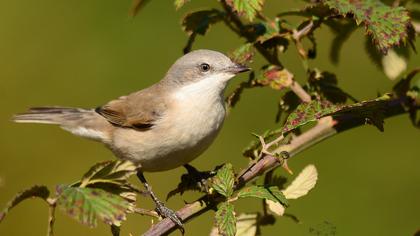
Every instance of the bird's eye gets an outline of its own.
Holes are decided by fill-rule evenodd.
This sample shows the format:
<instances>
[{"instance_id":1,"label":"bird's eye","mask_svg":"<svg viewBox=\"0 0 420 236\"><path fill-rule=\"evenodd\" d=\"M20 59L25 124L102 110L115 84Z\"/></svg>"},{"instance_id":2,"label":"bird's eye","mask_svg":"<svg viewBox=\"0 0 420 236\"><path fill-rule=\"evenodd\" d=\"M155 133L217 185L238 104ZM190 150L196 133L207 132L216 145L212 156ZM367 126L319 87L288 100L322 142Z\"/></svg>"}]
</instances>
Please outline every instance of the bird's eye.
<instances>
[{"instance_id":1,"label":"bird's eye","mask_svg":"<svg viewBox=\"0 0 420 236\"><path fill-rule=\"evenodd\" d=\"M201 65L200 63L200 69L202 72L206 72L210 70L210 65L206 63L202 63Z\"/></svg>"}]
</instances>

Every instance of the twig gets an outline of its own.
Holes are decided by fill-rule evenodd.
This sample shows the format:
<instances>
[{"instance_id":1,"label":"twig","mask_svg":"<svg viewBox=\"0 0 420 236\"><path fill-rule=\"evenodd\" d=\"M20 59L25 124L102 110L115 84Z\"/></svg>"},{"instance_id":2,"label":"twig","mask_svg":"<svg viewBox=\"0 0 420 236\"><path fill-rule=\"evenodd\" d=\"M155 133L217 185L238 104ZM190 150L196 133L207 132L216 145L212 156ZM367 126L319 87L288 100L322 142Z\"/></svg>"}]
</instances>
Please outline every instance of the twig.
<instances>
[{"instance_id":1,"label":"twig","mask_svg":"<svg viewBox=\"0 0 420 236\"><path fill-rule=\"evenodd\" d=\"M295 138L287 145L282 146L276 150L277 152L286 151L292 157L321 141L326 139L334 135L355 127L366 125L366 121L363 117L359 118L352 116L341 116L334 120L332 117L326 117L320 120L317 125L301 135ZM205 195L193 203L185 205L184 207L177 211L177 215L179 215L184 222L198 216L207 211L215 208L219 202L223 201L223 198L213 195ZM256 163L251 168L247 168L245 172L239 175L238 183L235 187L236 190L240 189L247 183L266 172L275 168L280 165L278 158L271 155L265 155ZM384 118L388 118L394 116L407 113L406 106L413 102L410 98L406 97L390 100L385 107ZM165 235L177 229L175 225L170 219L164 219L151 227L144 235L148 236ZM416 109L419 109L420 107L416 103Z\"/></svg>"},{"instance_id":2,"label":"twig","mask_svg":"<svg viewBox=\"0 0 420 236\"><path fill-rule=\"evenodd\" d=\"M220 0L222 5L227 14L227 19L226 17L224 21L227 26L240 36L244 37L250 42L254 42L254 37L253 33L248 32L244 24L241 20L232 10L224 0ZM267 50L259 43L254 43L254 46L261 55L271 64L279 66L280 68L284 68L283 67L277 56L277 51L273 52L273 53ZM291 84L290 88L302 101L306 102L310 102L311 99L309 94L303 89L299 83L292 79L293 80ZM306 26L302 30L298 31L296 37L301 37L309 33L313 30L314 23L312 22ZM266 18L262 14L257 16L261 18ZM230 23L233 22L234 26Z\"/></svg>"}]
</instances>

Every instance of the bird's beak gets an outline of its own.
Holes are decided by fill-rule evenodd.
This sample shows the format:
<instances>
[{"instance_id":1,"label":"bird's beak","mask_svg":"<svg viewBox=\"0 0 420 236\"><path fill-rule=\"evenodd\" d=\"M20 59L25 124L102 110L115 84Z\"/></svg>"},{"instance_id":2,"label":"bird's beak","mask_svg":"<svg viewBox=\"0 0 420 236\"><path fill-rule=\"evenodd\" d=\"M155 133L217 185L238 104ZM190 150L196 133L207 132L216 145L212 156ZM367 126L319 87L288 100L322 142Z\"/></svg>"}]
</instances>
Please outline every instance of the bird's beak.
<instances>
[{"instance_id":1,"label":"bird's beak","mask_svg":"<svg viewBox=\"0 0 420 236\"><path fill-rule=\"evenodd\" d=\"M247 66L235 63L234 65L227 68L227 71L234 74L238 74L244 72L249 71L252 69L248 67Z\"/></svg>"}]
</instances>

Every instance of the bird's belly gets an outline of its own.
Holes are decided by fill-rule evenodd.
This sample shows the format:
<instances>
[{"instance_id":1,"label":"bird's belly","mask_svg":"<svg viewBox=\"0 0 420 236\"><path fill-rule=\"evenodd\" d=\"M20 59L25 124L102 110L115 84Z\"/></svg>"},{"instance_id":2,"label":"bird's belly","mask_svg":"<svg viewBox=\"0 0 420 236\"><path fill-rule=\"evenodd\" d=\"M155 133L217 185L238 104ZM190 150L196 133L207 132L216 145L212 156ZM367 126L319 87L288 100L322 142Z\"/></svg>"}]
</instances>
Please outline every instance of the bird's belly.
<instances>
[{"instance_id":1,"label":"bird's belly","mask_svg":"<svg viewBox=\"0 0 420 236\"><path fill-rule=\"evenodd\" d=\"M217 103L210 106L196 106L194 107L186 105L183 107L176 109L176 114L168 114L163 118L151 129L147 131L138 131L130 129L120 129L115 133L113 145L110 147L121 159L128 159L141 164L143 171L160 171L172 169L185 164L191 161L197 157L209 147L214 140L221 128L224 120L225 112L223 103Z\"/></svg>"}]
</instances>

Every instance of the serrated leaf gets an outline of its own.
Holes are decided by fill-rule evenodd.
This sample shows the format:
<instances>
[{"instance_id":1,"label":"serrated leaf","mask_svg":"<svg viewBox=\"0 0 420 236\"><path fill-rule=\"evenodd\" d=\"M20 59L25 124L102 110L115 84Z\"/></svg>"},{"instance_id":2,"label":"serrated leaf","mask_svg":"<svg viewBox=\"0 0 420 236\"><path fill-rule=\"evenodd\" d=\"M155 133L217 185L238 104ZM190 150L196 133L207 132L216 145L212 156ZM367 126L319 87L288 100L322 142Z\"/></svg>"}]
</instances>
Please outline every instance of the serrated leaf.
<instances>
[{"instance_id":1,"label":"serrated leaf","mask_svg":"<svg viewBox=\"0 0 420 236\"><path fill-rule=\"evenodd\" d=\"M281 69L280 67L273 65L271 65L264 69L261 75L257 78L256 83L261 85L264 86L269 86L274 89L277 90L281 90L291 85L293 76L287 69Z\"/></svg>"},{"instance_id":2,"label":"serrated leaf","mask_svg":"<svg viewBox=\"0 0 420 236\"><path fill-rule=\"evenodd\" d=\"M217 172L216 176L213 178L212 183L212 187L220 194L226 197L230 197L231 196L233 192L234 182L234 173L232 165L230 163L226 163L225 165L220 168Z\"/></svg>"},{"instance_id":3,"label":"serrated leaf","mask_svg":"<svg viewBox=\"0 0 420 236\"><path fill-rule=\"evenodd\" d=\"M251 62L255 54L255 50L252 43L247 43L243 45L236 49L232 52L228 54L231 60L234 62L239 64L244 65Z\"/></svg>"},{"instance_id":4,"label":"serrated leaf","mask_svg":"<svg viewBox=\"0 0 420 236\"><path fill-rule=\"evenodd\" d=\"M242 16L242 15L250 21L253 21L257 13L257 12L261 11L264 3L264 0L226 0L226 2L234 11L238 13L238 15Z\"/></svg>"},{"instance_id":5,"label":"serrated leaf","mask_svg":"<svg viewBox=\"0 0 420 236\"><path fill-rule=\"evenodd\" d=\"M137 173L138 166L133 163L133 162L125 160L116 160L112 161L107 161L99 163L90 168L88 172L84 174L81 181L74 184L71 186L80 187L84 187L99 188L112 193L117 194L126 199L132 202L136 201L136 192L139 192L137 188L129 183L128 180L129 177Z\"/></svg>"},{"instance_id":6,"label":"serrated leaf","mask_svg":"<svg viewBox=\"0 0 420 236\"><path fill-rule=\"evenodd\" d=\"M245 198L250 197L264 199L269 200L280 203L286 206L288 205L288 202L284 195L279 189L277 186L262 186L252 185L254 186L249 186L244 188L239 191L237 197L240 198Z\"/></svg>"},{"instance_id":7,"label":"serrated leaf","mask_svg":"<svg viewBox=\"0 0 420 236\"><path fill-rule=\"evenodd\" d=\"M390 94L386 94L382 96L375 99L352 104L348 105L342 106L335 111L327 115L337 116L348 115L360 118L365 118L366 122L371 124L377 127L380 131L384 131L383 122L384 124L384 114L386 106L391 98L392 98Z\"/></svg>"},{"instance_id":8,"label":"serrated leaf","mask_svg":"<svg viewBox=\"0 0 420 236\"><path fill-rule=\"evenodd\" d=\"M91 184L99 182L116 182L125 181L132 175L137 173L138 166L132 162L127 160L116 160L114 161L107 161L99 163L93 166L82 178L80 185L80 187L85 187Z\"/></svg>"},{"instance_id":9,"label":"serrated leaf","mask_svg":"<svg viewBox=\"0 0 420 236\"><path fill-rule=\"evenodd\" d=\"M338 110L339 108L335 105L328 101L324 100L313 100L309 103L303 102L289 115L283 128L283 132L288 132L301 126L321 118Z\"/></svg>"},{"instance_id":10,"label":"serrated leaf","mask_svg":"<svg viewBox=\"0 0 420 236\"><path fill-rule=\"evenodd\" d=\"M106 224L119 226L126 217L126 213L130 211L132 206L128 201L118 195L110 193L100 189L86 188L63 186L57 186L57 205L71 217L75 219L80 223L87 225L90 227L96 227L98 218Z\"/></svg>"},{"instance_id":11,"label":"serrated leaf","mask_svg":"<svg viewBox=\"0 0 420 236\"><path fill-rule=\"evenodd\" d=\"M403 7L390 7L377 0L357 0L353 1L343 0L325 0L322 2L332 9L336 10L339 14L346 15L351 13L357 24L364 23L367 33L372 36L374 42L378 49L384 53L388 52L388 49L399 44L408 39L409 33L408 35L407 27L410 23L410 18L407 10Z\"/></svg>"},{"instance_id":12,"label":"serrated leaf","mask_svg":"<svg viewBox=\"0 0 420 236\"><path fill-rule=\"evenodd\" d=\"M179 9L185 4L191 0L175 0L174 3L177 10Z\"/></svg>"},{"instance_id":13,"label":"serrated leaf","mask_svg":"<svg viewBox=\"0 0 420 236\"><path fill-rule=\"evenodd\" d=\"M286 198L289 199L296 199L305 195L312 189L314 188L318 178L318 174L317 170L314 165L307 165L300 173L286 189L282 191Z\"/></svg>"},{"instance_id":14,"label":"serrated leaf","mask_svg":"<svg viewBox=\"0 0 420 236\"><path fill-rule=\"evenodd\" d=\"M16 194L14 198L6 204L6 205L2 212L0 212L0 222L2 221L9 212L10 210L23 201L27 199L34 198L36 197L45 200L49 197L49 193L50 193L47 187L45 186L40 186L36 185L31 187Z\"/></svg>"},{"instance_id":15,"label":"serrated leaf","mask_svg":"<svg viewBox=\"0 0 420 236\"><path fill-rule=\"evenodd\" d=\"M365 118L367 122L377 127L380 131L384 131L383 125L384 113L385 107L392 96L386 94L378 98L348 105L335 105L327 101L313 100L309 103L302 103L289 115L283 128L283 132L288 132L301 126L326 116L335 116L350 115L354 117Z\"/></svg>"},{"instance_id":16,"label":"serrated leaf","mask_svg":"<svg viewBox=\"0 0 420 236\"><path fill-rule=\"evenodd\" d=\"M225 236L235 236L236 232L236 219L234 209L234 205L228 202L225 202L220 204L217 211L215 215L216 224L218 228L219 234Z\"/></svg>"},{"instance_id":17,"label":"serrated leaf","mask_svg":"<svg viewBox=\"0 0 420 236\"><path fill-rule=\"evenodd\" d=\"M183 18L182 23L183 30L189 35L196 34L205 35L208 30L209 30L210 26L222 20L223 18L223 13L217 10L213 9L214 10L205 10L197 11L189 13Z\"/></svg>"}]
</instances>

